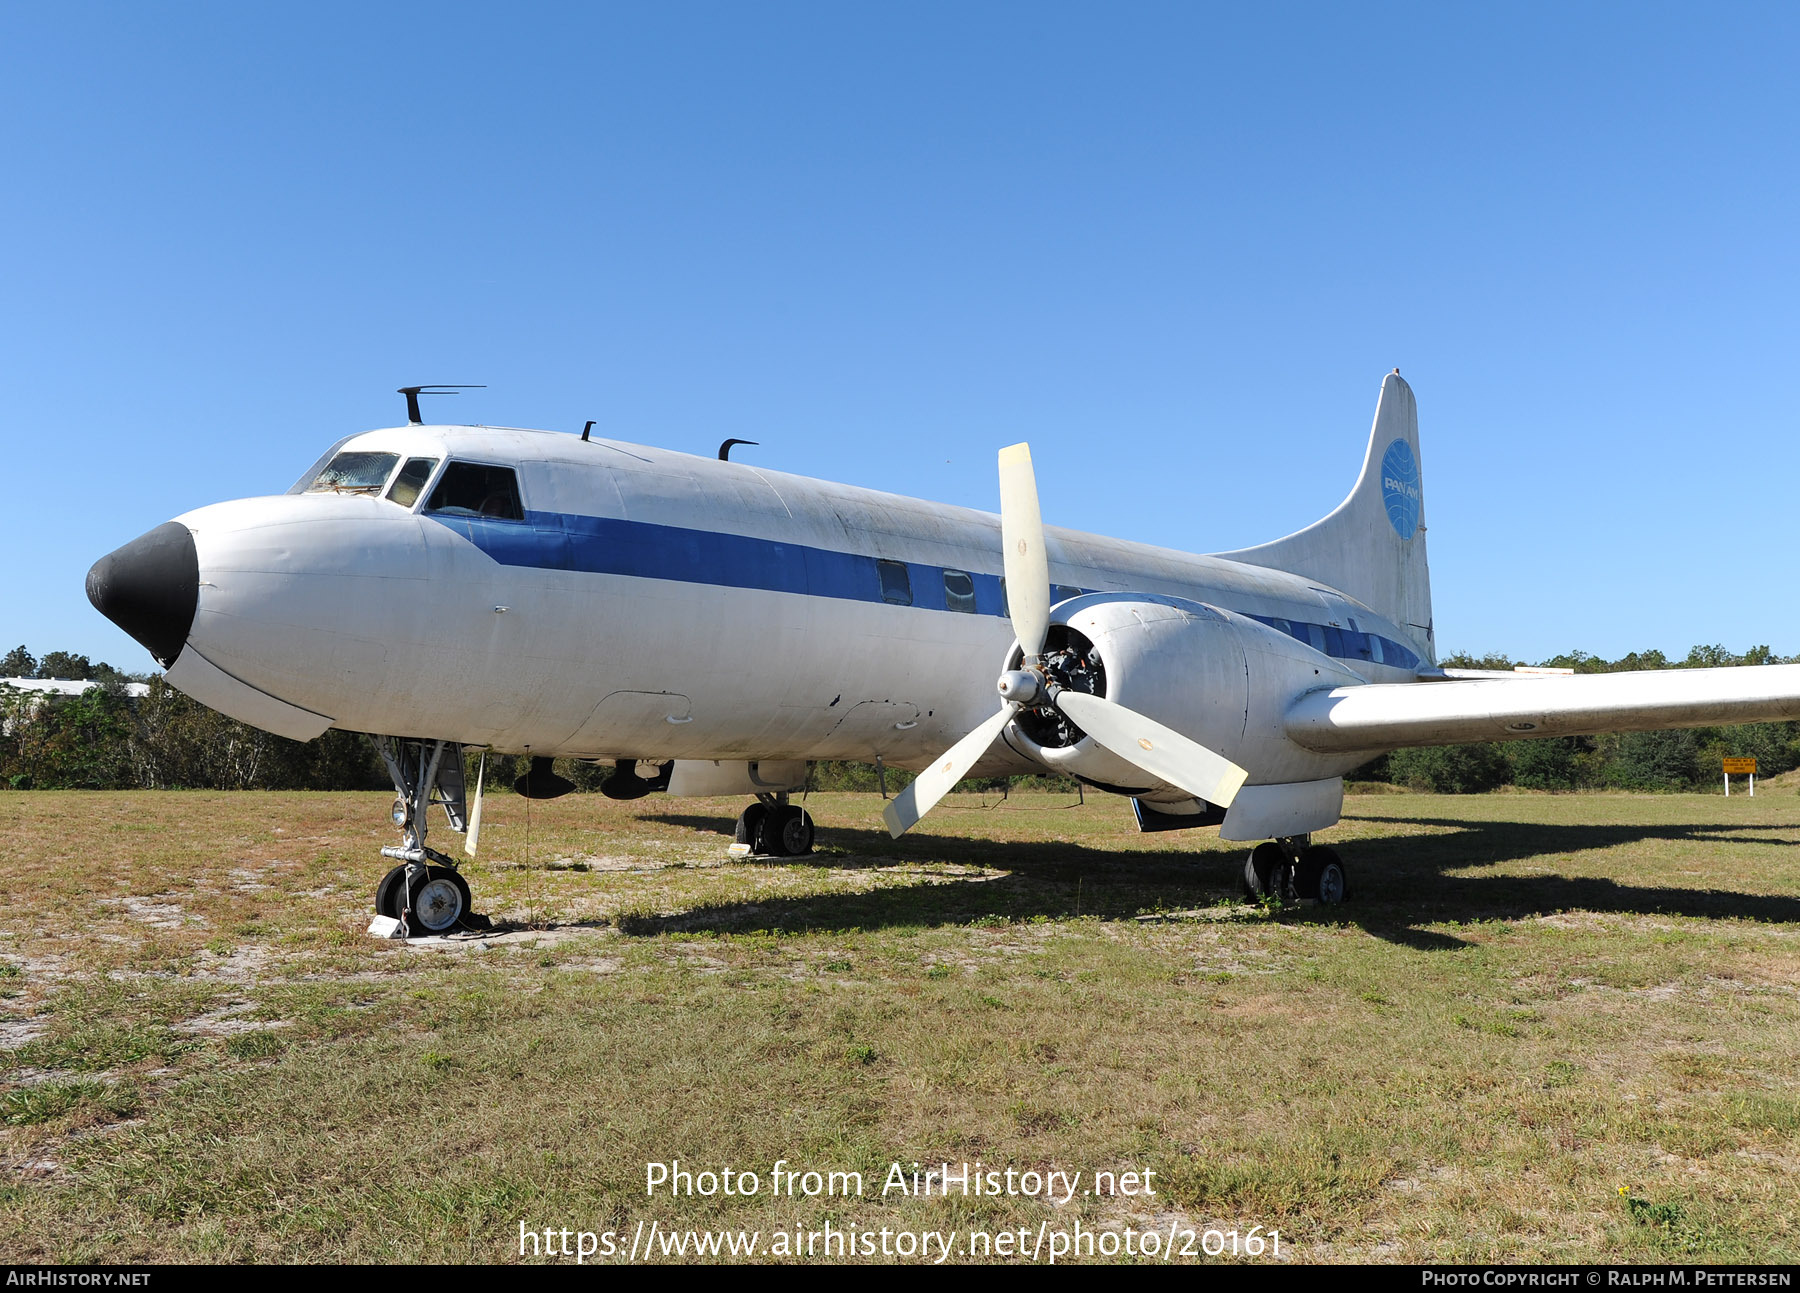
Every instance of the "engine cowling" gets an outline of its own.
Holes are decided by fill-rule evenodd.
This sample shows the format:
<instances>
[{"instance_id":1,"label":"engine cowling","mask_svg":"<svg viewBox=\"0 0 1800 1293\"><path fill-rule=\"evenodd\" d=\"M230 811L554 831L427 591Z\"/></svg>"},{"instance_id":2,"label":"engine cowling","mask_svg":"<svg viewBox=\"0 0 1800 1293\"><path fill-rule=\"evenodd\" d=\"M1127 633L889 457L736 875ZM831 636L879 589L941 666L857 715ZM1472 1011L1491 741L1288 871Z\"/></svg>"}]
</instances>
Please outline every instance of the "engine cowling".
<instances>
[{"instance_id":1,"label":"engine cowling","mask_svg":"<svg viewBox=\"0 0 1800 1293\"><path fill-rule=\"evenodd\" d=\"M1044 655L1045 672L1056 686L1097 694L1154 719L1249 770L1251 784L1306 781L1339 775L1354 764L1304 749L1287 738L1282 719L1293 699L1304 692L1366 681L1339 662L1276 630L1237 614L1197 602L1153 595L1100 593L1070 599L1054 609ZM1098 787L1160 804L1194 803L1189 793L1149 778L1142 770L1097 745L1056 709L1047 705L1021 711L1003 732L1007 745L1053 770L1068 773ZM1022 650L1015 644L1004 667L1016 670L1022 663Z\"/></svg>"}]
</instances>

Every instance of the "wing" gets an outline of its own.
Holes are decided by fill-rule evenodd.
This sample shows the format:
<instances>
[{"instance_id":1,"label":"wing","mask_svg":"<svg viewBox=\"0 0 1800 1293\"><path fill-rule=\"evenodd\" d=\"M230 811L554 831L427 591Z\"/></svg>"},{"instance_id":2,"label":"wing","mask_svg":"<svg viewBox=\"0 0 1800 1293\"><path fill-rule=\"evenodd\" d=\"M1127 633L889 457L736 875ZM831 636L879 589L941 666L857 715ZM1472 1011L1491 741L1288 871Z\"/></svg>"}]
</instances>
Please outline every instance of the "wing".
<instances>
[{"instance_id":1,"label":"wing","mask_svg":"<svg viewBox=\"0 0 1800 1293\"><path fill-rule=\"evenodd\" d=\"M1350 686L1304 694L1289 709L1285 719L1288 736L1303 747L1322 752L1375 751L1400 747L1800 719L1800 664Z\"/></svg>"}]
</instances>

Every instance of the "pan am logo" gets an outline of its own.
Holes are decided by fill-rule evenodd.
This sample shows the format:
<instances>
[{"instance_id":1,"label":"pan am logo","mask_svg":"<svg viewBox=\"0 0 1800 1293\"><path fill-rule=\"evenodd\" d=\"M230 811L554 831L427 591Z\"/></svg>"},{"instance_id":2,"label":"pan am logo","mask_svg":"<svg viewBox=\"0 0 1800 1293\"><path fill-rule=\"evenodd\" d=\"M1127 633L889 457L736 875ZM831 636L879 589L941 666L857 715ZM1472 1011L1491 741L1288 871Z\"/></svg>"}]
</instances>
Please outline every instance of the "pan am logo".
<instances>
[{"instance_id":1,"label":"pan am logo","mask_svg":"<svg viewBox=\"0 0 1800 1293\"><path fill-rule=\"evenodd\" d=\"M1410 446L1405 439L1395 439L1388 447L1382 459L1382 489L1386 513L1397 534L1404 540L1412 537L1418 525L1422 496L1418 467Z\"/></svg>"}]
</instances>

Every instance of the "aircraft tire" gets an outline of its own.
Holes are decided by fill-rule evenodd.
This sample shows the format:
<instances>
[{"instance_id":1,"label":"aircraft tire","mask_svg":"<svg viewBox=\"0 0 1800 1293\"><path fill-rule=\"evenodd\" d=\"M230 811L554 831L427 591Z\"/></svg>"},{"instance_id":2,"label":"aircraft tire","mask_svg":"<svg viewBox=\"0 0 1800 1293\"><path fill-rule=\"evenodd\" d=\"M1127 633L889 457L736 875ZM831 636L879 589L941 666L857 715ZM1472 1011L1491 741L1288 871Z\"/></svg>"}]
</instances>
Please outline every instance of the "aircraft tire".
<instances>
[{"instance_id":1,"label":"aircraft tire","mask_svg":"<svg viewBox=\"0 0 1800 1293\"><path fill-rule=\"evenodd\" d=\"M760 802L750 804L737 819L734 838L737 843L748 844L752 855L764 854L766 850L765 828L769 812L768 807Z\"/></svg>"},{"instance_id":2,"label":"aircraft tire","mask_svg":"<svg viewBox=\"0 0 1800 1293\"><path fill-rule=\"evenodd\" d=\"M776 838L770 842L777 844L780 856L804 856L812 851L814 840L814 823L806 811L798 806L788 805L776 811L770 824L772 833Z\"/></svg>"},{"instance_id":3,"label":"aircraft tire","mask_svg":"<svg viewBox=\"0 0 1800 1293\"><path fill-rule=\"evenodd\" d=\"M377 915L397 919L400 914L399 898L406 868L403 864L394 867L387 872L378 884L375 895L375 911Z\"/></svg>"},{"instance_id":4,"label":"aircraft tire","mask_svg":"<svg viewBox=\"0 0 1800 1293\"><path fill-rule=\"evenodd\" d=\"M1347 872L1341 860L1334 850L1321 846L1316 846L1316 853L1323 855L1316 860L1317 871L1313 881L1312 895L1323 905L1330 906L1340 905L1348 900L1351 895Z\"/></svg>"},{"instance_id":5,"label":"aircraft tire","mask_svg":"<svg viewBox=\"0 0 1800 1293\"><path fill-rule=\"evenodd\" d=\"M428 866L425 875L416 880L408 902L412 910L411 929L414 934L444 934L454 929L470 913L471 895L467 883L457 871L446 867Z\"/></svg>"},{"instance_id":6,"label":"aircraft tire","mask_svg":"<svg viewBox=\"0 0 1800 1293\"><path fill-rule=\"evenodd\" d=\"M1272 897L1285 899L1292 896L1292 884L1290 866L1286 855L1280 846L1272 841L1264 841L1252 850L1245 863L1242 880L1245 893L1253 902Z\"/></svg>"}]
</instances>

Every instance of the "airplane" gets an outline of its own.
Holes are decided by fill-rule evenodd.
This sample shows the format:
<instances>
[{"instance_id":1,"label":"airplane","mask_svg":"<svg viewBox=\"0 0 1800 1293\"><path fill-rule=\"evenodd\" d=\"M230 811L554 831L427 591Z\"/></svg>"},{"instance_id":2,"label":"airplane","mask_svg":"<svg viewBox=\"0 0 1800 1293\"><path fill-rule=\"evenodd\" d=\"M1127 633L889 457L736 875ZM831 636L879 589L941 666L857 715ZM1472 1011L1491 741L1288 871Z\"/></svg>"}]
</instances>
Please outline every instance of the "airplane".
<instances>
[{"instance_id":1,"label":"airplane","mask_svg":"<svg viewBox=\"0 0 1800 1293\"><path fill-rule=\"evenodd\" d=\"M218 503L181 514L98 560L86 579L91 603L147 648L177 690L240 721L301 742L336 727L370 734L396 786L394 864L377 884L375 910L399 936L442 933L475 920L456 860L426 844L434 804L476 854L483 787L465 788L464 751L527 755L518 793L549 798L573 788L550 767L556 757L613 763L607 795L753 796L736 825L734 854L801 855L813 847L813 819L793 800L814 760L852 760L919 773L883 810L894 837L913 827L963 777L1052 771L1130 800L1141 831L1217 827L1223 840L1252 842L1242 880L1250 896L1344 902L1351 886L1342 857L1310 837L1340 819L1344 774L1391 748L1800 718L1800 665L1564 676L1439 668L1427 561L1423 482L1415 396L1397 369L1384 377L1361 471L1346 500L1317 523L1258 547L1202 556L1043 525L1028 445L999 450L999 515L763 469L729 457L731 440L711 459L582 433L424 423L417 399L446 388L406 387L409 423L341 438L285 494Z\"/></svg>"}]
</instances>

